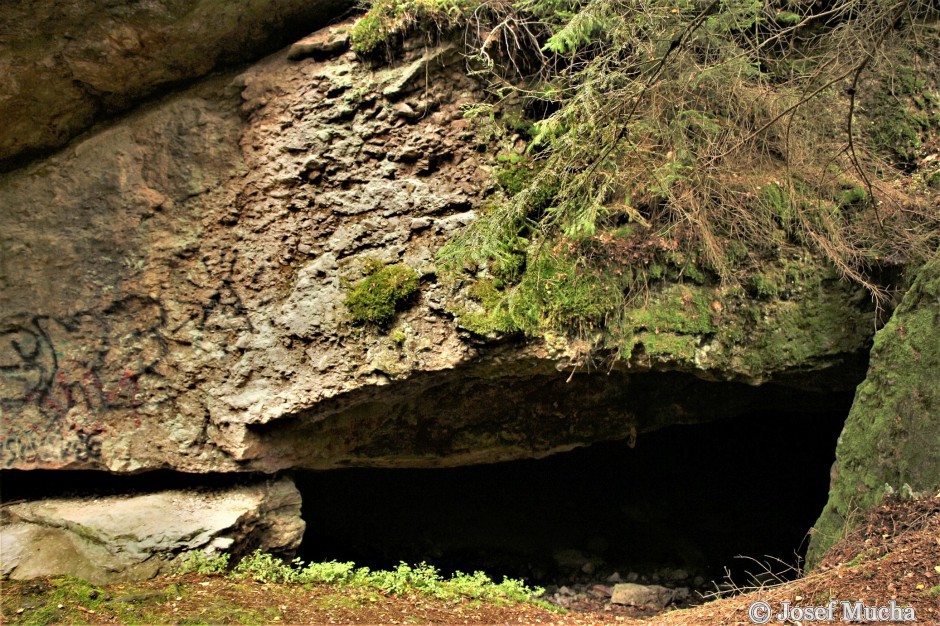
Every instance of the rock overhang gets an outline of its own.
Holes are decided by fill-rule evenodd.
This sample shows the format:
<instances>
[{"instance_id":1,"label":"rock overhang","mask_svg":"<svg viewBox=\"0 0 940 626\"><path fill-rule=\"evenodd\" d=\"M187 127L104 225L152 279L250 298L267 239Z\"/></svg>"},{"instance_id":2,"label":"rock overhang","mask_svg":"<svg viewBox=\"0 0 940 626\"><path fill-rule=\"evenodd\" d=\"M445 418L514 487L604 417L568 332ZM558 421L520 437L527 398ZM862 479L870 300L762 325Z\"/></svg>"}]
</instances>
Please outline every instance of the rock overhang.
<instances>
[{"instance_id":1,"label":"rock overhang","mask_svg":"<svg viewBox=\"0 0 940 626\"><path fill-rule=\"evenodd\" d=\"M439 273L435 252L485 205L491 186L487 165L461 108L482 93L452 48L412 49L392 67L376 71L339 47L315 58L282 51L241 72L218 75L95 132L52 158L0 177L5 256L2 327L4 466L15 468L95 468L127 473L165 467L191 472L231 472L345 465L446 465L538 456L599 440L625 438L668 423L712 419L710 410L692 406L703 397L721 397L722 410L787 395L773 382L804 388L813 399L815 389L854 387L870 339L869 308L852 288L825 276L787 300L753 301L708 285L664 285L637 315L631 358L618 361L603 352L603 343L547 334L541 341L475 335L460 323L468 302L463 284ZM356 324L344 303L351 286L376 263L409 266L420 278L419 294L386 327Z\"/></svg>"}]
</instances>

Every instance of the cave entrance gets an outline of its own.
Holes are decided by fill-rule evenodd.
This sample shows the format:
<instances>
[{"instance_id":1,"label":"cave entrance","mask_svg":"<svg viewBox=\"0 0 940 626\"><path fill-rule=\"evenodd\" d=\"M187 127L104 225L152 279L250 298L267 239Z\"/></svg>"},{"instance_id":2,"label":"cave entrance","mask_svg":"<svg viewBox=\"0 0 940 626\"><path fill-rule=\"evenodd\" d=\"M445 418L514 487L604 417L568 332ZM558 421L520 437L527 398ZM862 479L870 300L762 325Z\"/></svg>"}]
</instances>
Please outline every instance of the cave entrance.
<instances>
[{"instance_id":1,"label":"cave entrance","mask_svg":"<svg viewBox=\"0 0 940 626\"><path fill-rule=\"evenodd\" d=\"M827 398L826 409L817 411L751 413L706 424L672 426L641 435L632 449L626 441L599 443L542 459L440 469L349 469L299 472L294 476L302 493L307 527L301 555L305 560L349 560L374 568L426 561L446 572L483 570L493 576L509 575L539 584L602 581L616 572L625 578L633 571L644 581L657 581L668 571L685 570L689 578L720 581L728 569L736 581L763 569L740 555L768 562L778 573L799 562L807 545L807 533L825 503L836 442L851 403L851 394L842 394L838 400Z\"/></svg>"}]
</instances>

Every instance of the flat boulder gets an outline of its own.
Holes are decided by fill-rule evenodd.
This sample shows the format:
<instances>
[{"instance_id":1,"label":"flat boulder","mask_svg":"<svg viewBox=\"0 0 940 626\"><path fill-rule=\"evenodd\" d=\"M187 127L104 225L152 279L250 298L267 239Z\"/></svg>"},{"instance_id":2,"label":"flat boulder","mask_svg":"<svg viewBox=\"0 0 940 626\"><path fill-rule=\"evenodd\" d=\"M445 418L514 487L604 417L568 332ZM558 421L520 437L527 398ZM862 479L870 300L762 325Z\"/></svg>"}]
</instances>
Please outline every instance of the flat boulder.
<instances>
[{"instance_id":1,"label":"flat boulder","mask_svg":"<svg viewBox=\"0 0 940 626\"><path fill-rule=\"evenodd\" d=\"M633 583L623 583L613 586L610 603L637 607L656 611L660 611L676 599L676 592L672 589L657 585L644 585Z\"/></svg>"},{"instance_id":2,"label":"flat boulder","mask_svg":"<svg viewBox=\"0 0 940 626\"><path fill-rule=\"evenodd\" d=\"M351 23L344 24L322 29L292 44L289 49L287 58L294 61L310 57L318 60L327 59L338 55L349 49Z\"/></svg>"},{"instance_id":3,"label":"flat boulder","mask_svg":"<svg viewBox=\"0 0 940 626\"><path fill-rule=\"evenodd\" d=\"M291 480L282 479L215 490L170 490L140 495L58 498L8 504L2 508L0 532L2 551L0 574L16 579L53 575L72 575L100 584L114 581L144 579L175 570L182 556L192 551L245 553L256 548L277 554L291 555L299 546L306 526L300 516L301 495Z\"/></svg>"}]
</instances>

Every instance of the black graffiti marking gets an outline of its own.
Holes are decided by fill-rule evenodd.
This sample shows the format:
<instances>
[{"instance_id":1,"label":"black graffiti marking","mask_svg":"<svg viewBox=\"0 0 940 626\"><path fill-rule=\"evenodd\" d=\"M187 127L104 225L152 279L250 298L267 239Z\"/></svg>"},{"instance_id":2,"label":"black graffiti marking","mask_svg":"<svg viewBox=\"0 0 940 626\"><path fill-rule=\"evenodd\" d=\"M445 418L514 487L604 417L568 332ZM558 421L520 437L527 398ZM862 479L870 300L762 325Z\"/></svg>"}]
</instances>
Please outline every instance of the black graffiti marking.
<instances>
[{"instance_id":1,"label":"black graffiti marking","mask_svg":"<svg viewBox=\"0 0 940 626\"><path fill-rule=\"evenodd\" d=\"M57 367L56 357L48 337L41 327L41 321L48 318L35 317L26 326L14 326L0 330L0 377L4 382L0 392L0 402L5 403L9 401L15 402L19 400L26 402L50 386ZM22 385L22 391L17 393L15 387L17 383Z\"/></svg>"},{"instance_id":2,"label":"black graffiti marking","mask_svg":"<svg viewBox=\"0 0 940 626\"><path fill-rule=\"evenodd\" d=\"M14 462L66 462L94 460L100 457L104 427L97 423L100 415L115 409L135 409L142 405L141 381L144 376L156 376L154 368L165 355L168 347L161 333L166 323L166 312L157 301L141 296L130 296L114 303L98 315L83 312L66 319L41 316L8 320L0 325L0 414L4 436L0 444L0 461L8 466Z\"/></svg>"}]
</instances>

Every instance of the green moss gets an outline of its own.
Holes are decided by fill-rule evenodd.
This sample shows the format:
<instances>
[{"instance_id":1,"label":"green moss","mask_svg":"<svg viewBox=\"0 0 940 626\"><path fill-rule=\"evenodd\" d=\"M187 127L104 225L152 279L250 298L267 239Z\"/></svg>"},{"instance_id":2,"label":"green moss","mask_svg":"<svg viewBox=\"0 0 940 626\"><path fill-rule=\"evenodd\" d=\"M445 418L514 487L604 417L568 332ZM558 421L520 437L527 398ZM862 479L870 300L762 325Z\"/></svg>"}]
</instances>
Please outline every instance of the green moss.
<instances>
[{"instance_id":1,"label":"green moss","mask_svg":"<svg viewBox=\"0 0 940 626\"><path fill-rule=\"evenodd\" d=\"M490 270L503 287L506 283L513 283L518 281L525 269L526 262L525 245L524 240L518 239L518 247L507 249L492 265Z\"/></svg>"},{"instance_id":2,"label":"green moss","mask_svg":"<svg viewBox=\"0 0 940 626\"><path fill-rule=\"evenodd\" d=\"M886 153L892 154L902 162L911 162L916 159L918 151L922 145L918 130L910 123L910 119L902 113L896 110L887 114L872 126L872 142Z\"/></svg>"},{"instance_id":3,"label":"green moss","mask_svg":"<svg viewBox=\"0 0 940 626\"><path fill-rule=\"evenodd\" d=\"M778 298L780 290L776 280L776 275L761 273L751 277L748 286L758 297L766 299Z\"/></svg>"},{"instance_id":4,"label":"green moss","mask_svg":"<svg viewBox=\"0 0 940 626\"><path fill-rule=\"evenodd\" d=\"M940 170L936 170L936 171L928 173L924 175L924 179L927 186L934 188L940 188Z\"/></svg>"},{"instance_id":5,"label":"green moss","mask_svg":"<svg viewBox=\"0 0 940 626\"><path fill-rule=\"evenodd\" d=\"M748 247L745 242L739 239L732 239L727 242L725 249L725 257L730 266L735 266L744 262L749 258L750 254Z\"/></svg>"},{"instance_id":6,"label":"green moss","mask_svg":"<svg viewBox=\"0 0 940 626\"><path fill-rule=\"evenodd\" d=\"M525 189L533 180L535 173L531 167L523 163L509 163L504 165L496 171L496 180L502 190L509 196L515 195Z\"/></svg>"},{"instance_id":7,"label":"green moss","mask_svg":"<svg viewBox=\"0 0 940 626\"><path fill-rule=\"evenodd\" d=\"M891 84L892 92L897 95L908 96L917 96L926 86L926 82L918 74L915 69L909 66L902 66L897 68L895 77Z\"/></svg>"},{"instance_id":8,"label":"green moss","mask_svg":"<svg viewBox=\"0 0 940 626\"><path fill-rule=\"evenodd\" d=\"M635 335L635 346L642 346L645 354L651 356L660 356L682 362L688 362L693 360L699 344L699 338L694 335L684 335L666 332L659 333L643 332Z\"/></svg>"},{"instance_id":9,"label":"green moss","mask_svg":"<svg viewBox=\"0 0 940 626\"><path fill-rule=\"evenodd\" d=\"M530 332L548 328L583 331L601 327L606 317L619 309L623 300L624 284L632 278L628 270L620 270L620 276L611 274L604 268L591 265L566 250L558 250L551 253L543 253L525 273L516 292L513 316L519 327Z\"/></svg>"},{"instance_id":10,"label":"green moss","mask_svg":"<svg viewBox=\"0 0 940 626\"><path fill-rule=\"evenodd\" d=\"M781 186L775 182L773 182L761 188L758 195L758 199L759 203L764 210L769 211L772 215L783 228L789 230L793 224L796 218L795 210L791 199L790 190Z\"/></svg>"},{"instance_id":11,"label":"green moss","mask_svg":"<svg viewBox=\"0 0 940 626\"><path fill-rule=\"evenodd\" d=\"M480 335L489 335L495 333L510 333L519 330L506 309L506 294L497 287L497 280L491 279L480 279L473 283L469 290L469 295L482 307L482 311L459 311L458 316L462 327Z\"/></svg>"},{"instance_id":12,"label":"green moss","mask_svg":"<svg viewBox=\"0 0 940 626\"><path fill-rule=\"evenodd\" d=\"M449 30L469 16L481 5L481 0L373 0L367 14L360 19L353 28L350 35L352 49L362 56L375 56L389 47L394 37L404 35L410 30L420 28L434 28L440 31Z\"/></svg>"},{"instance_id":13,"label":"green moss","mask_svg":"<svg viewBox=\"0 0 940 626\"><path fill-rule=\"evenodd\" d=\"M937 384L937 373L940 369L940 342L936 339L940 321L940 257L925 265L888 324L876 334L867 378L857 389L854 403L837 446L838 475L831 487L828 503L815 527L807 562L812 564L853 525L857 511L865 511L875 506L884 496L886 484L898 492L905 483L916 491L936 489L940 484L940 425L936 417L940 401L940 388Z\"/></svg>"},{"instance_id":14,"label":"green moss","mask_svg":"<svg viewBox=\"0 0 940 626\"><path fill-rule=\"evenodd\" d=\"M30 612L28 623L37 624L45 624L58 623L66 620L87 623L91 620L75 610L72 616L71 606L77 603L89 610L96 610L102 606L105 595L99 588L81 579L66 576L49 580L52 590L42 598L42 604ZM58 608L60 606L69 607L67 612Z\"/></svg>"},{"instance_id":15,"label":"green moss","mask_svg":"<svg viewBox=\"0 0 940 626\"><path fill-rule=\"evenodd\" d=\"M699 266L694 256L680 252L673 252L666 257L670 263L675 267L677 271L675 276L677 280L686 279L700 285L706 284L708 279L705 273Z\"/></svg>"},{"instance_id":16,"label":"green moss","mask_svg":"<svg viewBox=\"0 0 940 626\"><path fill-rule=\"evenodd\" d=\"M858 187L852 187L852 188L841 191L839 195L838 202L839 206L845 207L864 202L868 197L868 193L864 188Z\"/></svg>"},{"instance_id":17,"label":"green moss","mask_svg":"<svg viewBox=\"0 0 940 626\"><path fill-rule=\"evenodd\" d=\"M658 333L663 332L687 335L701 335L716 331L712 316L711 304L717 294L713 289L707 288L673 285L659 293L641 306L627 310L624 316L625 322L635 329L643 329Z\"/></svg>"},{"instance_id":18,"label":"green moss","mask_svg":"<svg viewBox=\"0 0 940 626\"><path fill-rule=\"evenodd\" d=\"M346 299L346 305L356 322L363 323L385 324L391 320L400 306L419 290L419 276L413 269L403 264L384 266L374 263L367 268L368 276L351 287Z\"/></svg>"},{"instance_id":19,"label":"green moss","mask_svg":"<svg viewBox=\"0 0 940 626\"><path fill-rule=\"evenodd\" d=\"M184 591L177 584L171 584L162 592L149 589L136 592L131 588L114 597L108 593L109 589L94 585L84 580L68 576L62 576L49 579L33 581L19 599L20 606L30 607L11 621L15 623L34 625L57 624L95 624L118 621L128 624L144 624L161 623L166 620L152 615L155 607L171 596L183 595ZM109 592L115 593L113 586Z\"/></svg>"},{"instance_id":20,"label":"green moss","mask_svg":"<svg viewBox=\"0 0 940 626\"><path fill-rule=\"evenodd\" d=\"M937 119L938 107L935 94L926 90L927 84L923 71L909 66L897 65L894 71L894 75L883 77L881 89L872 91L870 95L866 94L865 108L869 110L870 126L870 137L876 148L901 163L912 164L917 160L926 136L940 129Z\"/></svg>"},{"instance_id":21,"label":"green moss","mask_svg":"<svg viewBox=\"0 0 940 626\"><path fill-rule=\"evenodd\" d=\"M498 289L496 281L492 279L480 279L472 284L469 290L470 296L477 301L484 307L489 309L493 308L499 304L503 297L503 293Z\"/></svg>"},{"instance_id":22,"label":"green moss","mask_svg":"<svg viewBox=\"0 0 940 626\"><path fill-rule=\"evenodd\" d=\"M788 301L773 301L762 307L750 305L756 319L753 328L749 329L747 346L737 357L739 369L757 376L764 372L781 371L798 364L808 364L821 355L835 355L853 352L861 348L864 332L859 329L870 322L870 312L851 307L847 301L847 294L838 288L808 292L804 297Z\"/></svg>"},{"instance_id":23,"label":"green moss","mask_svg":"<svg viewBox=\"0 0 940 626\"><path fill-rule=\"evenodd\" d=\"M355 25L350 35L351 47L358 54L364 56L370 56L375 54L386 44L390 34L388 22L379 14L370 13L361 18Z\"/></svg>"}]
</instances>

